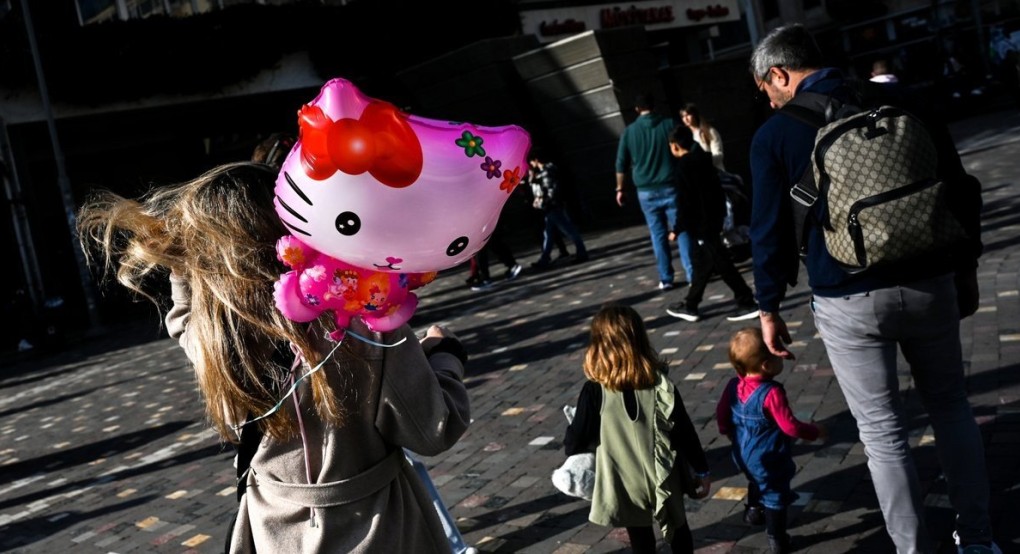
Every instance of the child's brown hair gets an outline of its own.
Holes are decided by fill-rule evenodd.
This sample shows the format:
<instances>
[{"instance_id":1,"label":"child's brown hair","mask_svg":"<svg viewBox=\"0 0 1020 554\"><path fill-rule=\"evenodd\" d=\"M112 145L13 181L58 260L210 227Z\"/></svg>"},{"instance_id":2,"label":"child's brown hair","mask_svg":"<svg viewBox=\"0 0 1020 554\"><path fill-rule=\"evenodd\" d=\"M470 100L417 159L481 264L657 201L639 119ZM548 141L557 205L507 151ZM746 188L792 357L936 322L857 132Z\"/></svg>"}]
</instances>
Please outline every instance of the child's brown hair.
<instances>
[{"instance_id":1,"label":"child's brown hair","mask_svg":"<svg viewBox=\"0 0 1020 554\"><path fill-rule=\"evenodd\" d=\"M743 377L749 374L761 374L769 376L773 376L778 373L771 368L766 362L773 357L766 345L760 328L754 327L746 327L735 332L730 341L729 348L729 360L739 376Z\"/></svg>"},{"instance_id":2,"label":"child's brown hair","mask_svg":"<svg viewBox=\"0 0 1020 554\"><path fill-rule=\"evenodd\" d=\"M640 315L631 307L613 302L604 305L594 317L591 326L591 342L587 350L583 366L586 377L605 386L611 390L642 389L653 386L657 379L657 373L665 368L665 362L652 347Z\"/></svg>"}]
</instances>

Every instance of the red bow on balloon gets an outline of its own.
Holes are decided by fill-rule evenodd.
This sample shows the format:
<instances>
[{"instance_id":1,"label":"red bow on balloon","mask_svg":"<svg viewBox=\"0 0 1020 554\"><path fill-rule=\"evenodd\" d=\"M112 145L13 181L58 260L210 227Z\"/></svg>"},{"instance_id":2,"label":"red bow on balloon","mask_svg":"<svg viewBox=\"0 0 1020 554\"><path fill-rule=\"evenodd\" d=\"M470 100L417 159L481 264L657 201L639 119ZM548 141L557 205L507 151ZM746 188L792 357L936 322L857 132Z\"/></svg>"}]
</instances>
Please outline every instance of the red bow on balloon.
<instances>
[{"instance_id":1,"label":"red bow on balloon","mask_svg":"<svg viewBox=\"0 0 1020 554\"><path fill-rule=\"evenodd\" d=\"M367 172L382 184L396 188L408 187L419 178L423 163L423 151L418 139L403 113L387 102L375 101L367 105L359 120L344 118L334 122L318 106L306 105L299 110L299 121L302 165L310 178L317 180L327 179L338 170L351 175L358 175Z\"/></svg>"}]
</instances>

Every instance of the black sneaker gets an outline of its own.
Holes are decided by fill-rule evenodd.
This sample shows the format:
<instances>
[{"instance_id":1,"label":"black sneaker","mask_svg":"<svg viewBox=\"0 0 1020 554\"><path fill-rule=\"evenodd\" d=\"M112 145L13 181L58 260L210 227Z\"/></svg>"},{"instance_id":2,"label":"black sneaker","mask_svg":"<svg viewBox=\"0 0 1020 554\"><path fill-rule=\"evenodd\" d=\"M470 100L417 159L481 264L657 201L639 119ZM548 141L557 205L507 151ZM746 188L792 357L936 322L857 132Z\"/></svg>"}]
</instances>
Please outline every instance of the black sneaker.
<instances>
[{"instance_id":1,"label":"black sneaker","mask_svg":"<svg viewBox=\"0 0 1020 554\"><path fill-rule=\"evenodd\" d=\"M574 265L581 264L590 260L587 254L583 255L576 255L571 259L570 263Z\"/></svg>"},{"instance_id":2,"label":"black sneaker","mask_svg":"<svg viewBox=\"0 0 1020 554\"><path fill-rule=\"evenodd\" d=\"M757 304L753 303L747 304L739 304L737 308L733 311L731 315L727 317L727 320L732 322L750 320L759 317L760 312Z\"/></svg>"},{"instance_id":3,"label":"black sneaker","mask_svg":"<svg viewBox=\"0 0 1020 554\"><path fill-rule=\"evenodd\" d=\"M471 286L471 291L482 291L491 289L495 285L489 280L484 280L475 285Z\"/></svg>"},{"instance_id":4,"label":"black sneaker","mask_svg":"<svg viewBox=\"0 0 1020 554\"><path fill-rule=\"evenodd\" d=\"M669 305L666 310L669 315L682 319L689 322L696 322L700 320L700 315L697 309L691 309L683 302L679 302L674 304Z\"/></svg>"},{"instance_id":5,"label":"black sneaker","mask_svg":"<svg viewBox=\"0 0 1020 554\"><path fill-rule=\"evenodd\" d=\"M763 525L766 523L765 516L765 511L763 507L759 505L745 505L745 508L743 516L743 521L749 525Z\"/></svg>"},{"instance_id":6,"label":"black sneaker","mask_svg":"<svg viewBox=\"0 0 1020 554\"><path fill-rule=\"evenodd\" d=\"M516 278L520 273L523 267L519 264L516 264L512 267L507 269L505 276L505 280L512 280Z\"/></svg>"}]
</instances>

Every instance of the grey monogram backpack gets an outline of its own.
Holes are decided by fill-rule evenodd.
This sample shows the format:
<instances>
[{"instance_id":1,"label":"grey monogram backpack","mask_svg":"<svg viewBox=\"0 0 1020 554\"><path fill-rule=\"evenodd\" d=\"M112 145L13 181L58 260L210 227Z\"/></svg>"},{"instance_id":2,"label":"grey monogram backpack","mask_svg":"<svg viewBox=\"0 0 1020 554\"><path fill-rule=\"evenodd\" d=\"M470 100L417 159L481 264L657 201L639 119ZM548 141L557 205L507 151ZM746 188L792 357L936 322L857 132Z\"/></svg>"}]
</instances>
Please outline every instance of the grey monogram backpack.
<instances>
[{"instance_id":1,"label":"grey monogram backpack","mask_svg":"<svg viewBox=\"0 0 1020 554\"><path fill-rule=\"evenodd\" d=\"M822 227L826 248L848 273L855 273L873 267L929 255L958 244L967 237L947 199L947 183L936 175L938 159L935 146L923 122L902 109L886 105L867 109L848 103L839 104L828 96L815 93L798 93L781 111L819 128L809 168L791 190L801 254L806 252L804 219L813 215ZM818 210L811 210L818 198L826 200Z\"/></svg>"}]
</instances>

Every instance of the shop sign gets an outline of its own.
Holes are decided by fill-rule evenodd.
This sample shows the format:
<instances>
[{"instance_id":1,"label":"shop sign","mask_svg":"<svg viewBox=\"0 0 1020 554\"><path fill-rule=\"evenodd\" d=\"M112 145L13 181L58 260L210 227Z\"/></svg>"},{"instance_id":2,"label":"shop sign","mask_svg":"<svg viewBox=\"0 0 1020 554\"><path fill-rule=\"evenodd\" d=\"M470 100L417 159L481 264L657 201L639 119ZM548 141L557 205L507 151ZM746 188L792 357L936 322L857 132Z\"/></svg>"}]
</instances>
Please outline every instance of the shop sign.
<instances>
[{"instance_id":1,"label":"shop sign","mask_svg":"<svg viewBox=\"0 0 1020 554\"><path fill-rule=\"evenodd\" d=\"M589 30L609 29L633 25L643 25L648 30L657 30L740 20L740 13L737 0L644 0L635 2L591 5L539 10L521 10L522 28L525 34L535 34L542 43L557 40Z\"/></svg>"}]
</instances>

